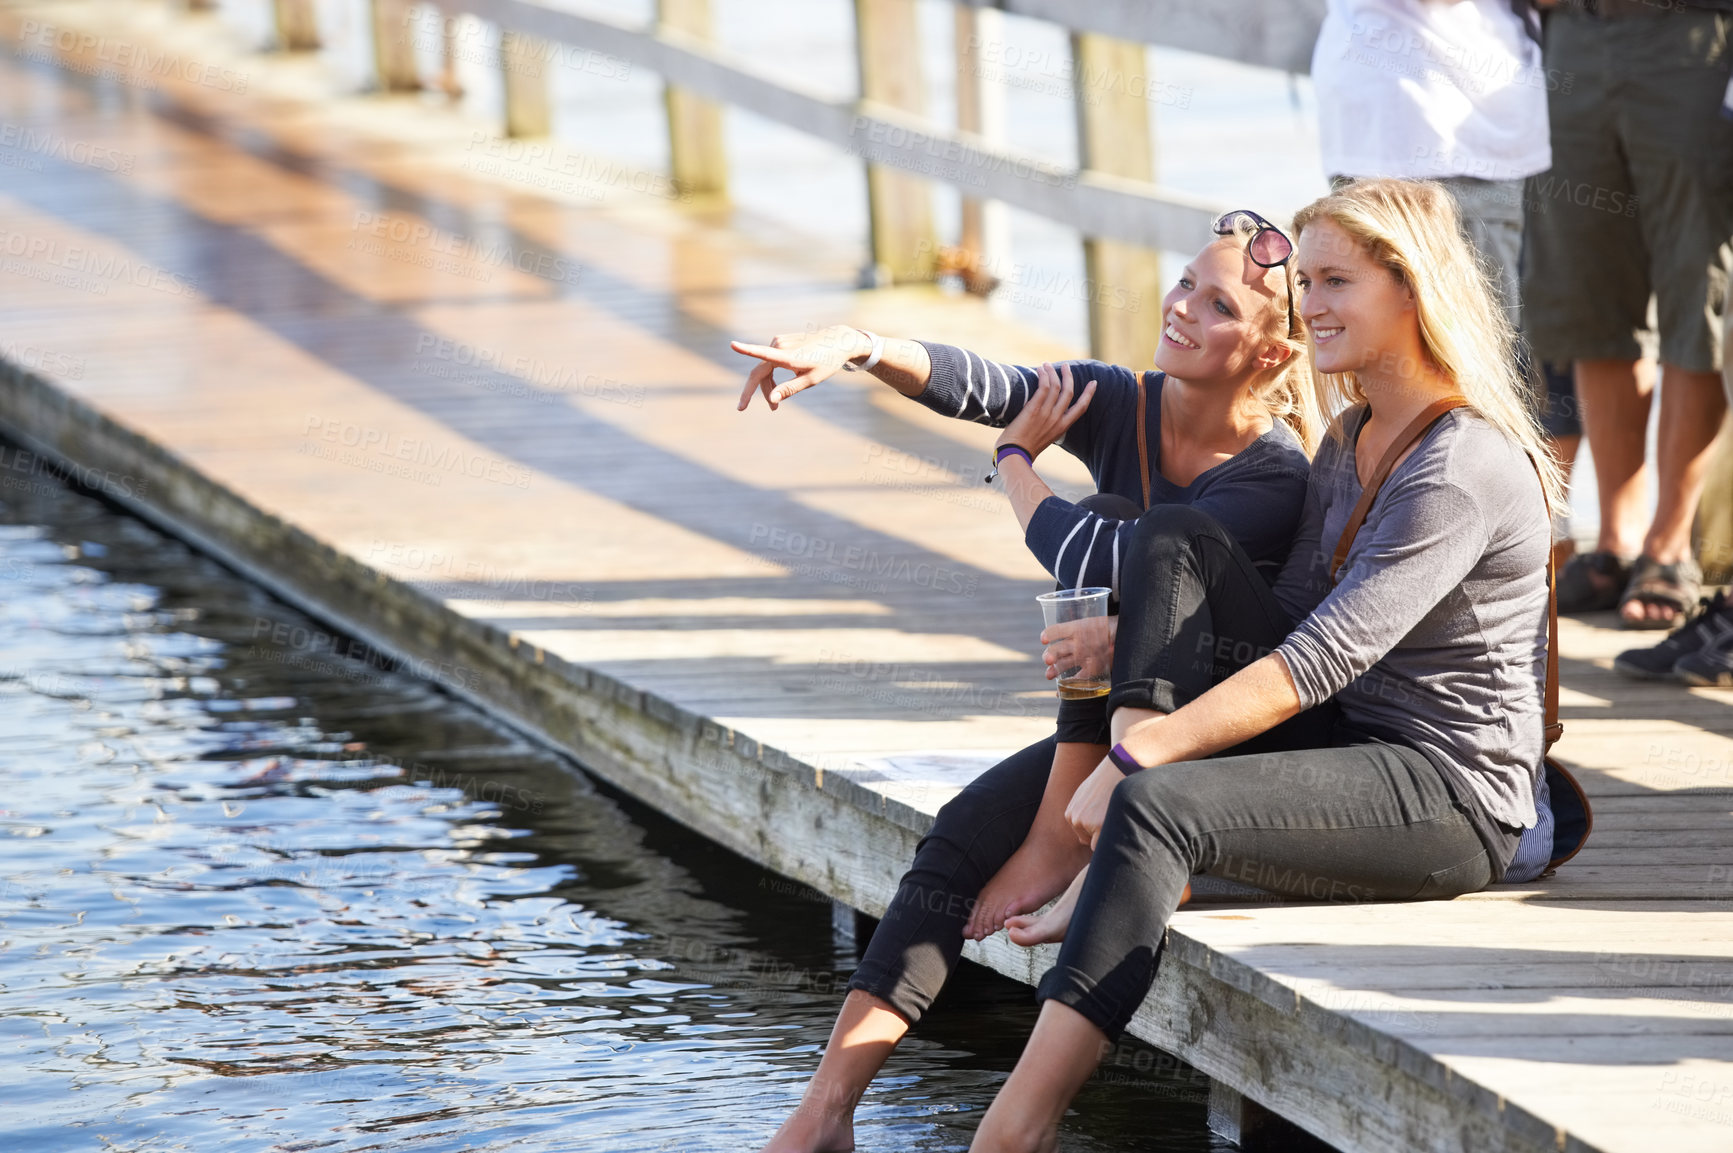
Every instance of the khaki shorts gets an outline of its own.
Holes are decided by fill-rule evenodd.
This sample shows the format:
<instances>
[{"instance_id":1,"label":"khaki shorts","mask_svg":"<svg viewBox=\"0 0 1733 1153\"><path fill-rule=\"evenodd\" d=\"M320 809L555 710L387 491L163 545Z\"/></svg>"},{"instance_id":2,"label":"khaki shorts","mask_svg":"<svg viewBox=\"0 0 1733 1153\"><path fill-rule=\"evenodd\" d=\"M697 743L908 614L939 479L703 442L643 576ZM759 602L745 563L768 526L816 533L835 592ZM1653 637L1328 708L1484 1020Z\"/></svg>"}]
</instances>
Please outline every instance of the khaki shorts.
<instances>
[{"instance_id":1,"label":"khaki shorts","mask_svg":"<svg viewBox=\"0 0 1733 1153\"><path fill-rule=\"evenodd\" d=\"M1558 363L1581 359L1637 360L1658 326L1660 360L1688 371L1718 371L1722 368L1721 328L1733 255L1733 122L1718 115L1733 63L1733 14L1692 8L1601 20L1561 7L1547 19L1545 67L1562 81L1548 96L1553 168L1527 181L1525 200L1528 249L1523 278L1523 317L1527 336L1537 356ZM1655 322L1648 320L1651 295L1656 300Z\"/></svg>"}]
</instances>

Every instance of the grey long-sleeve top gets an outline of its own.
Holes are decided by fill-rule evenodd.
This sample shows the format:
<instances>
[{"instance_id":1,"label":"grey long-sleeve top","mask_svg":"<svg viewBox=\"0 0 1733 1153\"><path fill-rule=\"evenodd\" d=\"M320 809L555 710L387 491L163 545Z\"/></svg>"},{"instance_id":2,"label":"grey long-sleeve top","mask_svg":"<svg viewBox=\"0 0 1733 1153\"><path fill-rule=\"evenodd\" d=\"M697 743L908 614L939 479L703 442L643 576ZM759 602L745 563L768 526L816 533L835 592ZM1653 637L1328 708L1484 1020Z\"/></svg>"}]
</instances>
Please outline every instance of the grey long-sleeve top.
<instances>
[{"instance_id":1,"label":"grey long-sleeve top","mask_svg":"<svg viewBox=\"0 0 1733 1153\"><path fill-rule=\"evenodd\" d=\"M1329 561L1361 489L1356 473L1354 440L1368 413L1364 406L1343 415L1344 437L1328 437L1314 459L1300 531L1273 592L1298 625L1279 648L1306 708L1336 697L1350 725L1401 736L1445 767L1493 820L1511 828L1535 824L1534 796L1543 753L1542 711L1547 639L1549 522L1537 474L1524 452L1477 414L1463 408L1445 415L1385 482L1332 589Z\"/></svg>"}]
</instances>

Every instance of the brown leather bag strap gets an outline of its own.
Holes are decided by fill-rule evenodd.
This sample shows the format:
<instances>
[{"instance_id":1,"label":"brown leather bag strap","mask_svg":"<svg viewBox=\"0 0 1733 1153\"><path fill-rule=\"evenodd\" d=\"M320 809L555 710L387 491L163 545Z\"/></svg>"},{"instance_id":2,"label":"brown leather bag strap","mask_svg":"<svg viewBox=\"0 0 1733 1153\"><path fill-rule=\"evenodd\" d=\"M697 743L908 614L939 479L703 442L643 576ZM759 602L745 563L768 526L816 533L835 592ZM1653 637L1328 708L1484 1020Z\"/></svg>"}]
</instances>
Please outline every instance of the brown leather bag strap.
<instances>
[{"instance_id":1,"label":"brown leather bag strap","mask_svg":"<svg viewBox=\"0 0 1733 1153\"><path fill-rule=\"evenodd\" d=\"M1543 752L1548 752L1563 734L1563 726L1559 716L1559 634L1555 558L1551 542L1552 515L1550 501L1546 501L1549 527L1547 573L1549 602L1548 607L1548 647L1544 702L1544 739ZM1540 478L1540 464L1530 458ZM1545 492L1543 481L1543 501Z\"/></svg>"},{"instance_id":2,"label":"brown leather bag strap","mask_svg":"<svg viewBox=\"0 0 1733 1153\"><path fill-rule=\"evenodd\" d=\"M1147 394L1144 374L1139 374L1137 386L1136 436L1142 492L1142 508L1147 512L1151 503L1151 484L1148 452L1146 418Z\"/></svg>"},{"instance_id":3,"label":"brown leather bag strap","mask_svg":"<svg viewBox=\"0 0 1733 1153\"><path fill-rule=\"evenodd\" d=\"M1465 397L1454 395L1438 400L1418 414L1393 441L1378 464L1351 513L1337 544L1329 571L1330 582L1335 585L1353 542L1382 486L1402 455L1422 437L1436 421L1448 412L1470 404Z\"/></svg>"},{"instance_id":4,"label":"brown leather bag strap","mask_svg":"<svg viewBox=\"0 0 1733 1153\"><path fill-rule=\"evenodd\" d=\"M1336 547L1330 570L1332 585L1338 578L1338 574L1379 490L1403 453L1420 439L1435 422L1449 411L1469 405L1461 395L1441 399L1420 413L1396 439L1382 458L1353 510ZM1559 658L1556 571L1549 538L1547 568L1548 594L1548 650L1543 709L1544 727L1544 747L1547 751L1562 736L1563 726L1559 719ZM1549 527L1552 520L1549 501L1547 507ZM1539 463L1531 459L1539 478Z\"/></svg>"}]
</instances>

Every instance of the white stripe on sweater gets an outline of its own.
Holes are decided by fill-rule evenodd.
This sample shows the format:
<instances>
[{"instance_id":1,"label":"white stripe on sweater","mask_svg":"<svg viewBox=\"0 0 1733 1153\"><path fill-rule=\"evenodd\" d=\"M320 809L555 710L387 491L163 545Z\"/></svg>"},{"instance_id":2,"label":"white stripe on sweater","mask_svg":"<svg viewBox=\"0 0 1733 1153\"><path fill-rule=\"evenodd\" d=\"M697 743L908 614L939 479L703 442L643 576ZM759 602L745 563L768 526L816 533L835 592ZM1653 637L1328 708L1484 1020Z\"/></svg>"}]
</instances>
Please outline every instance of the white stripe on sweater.
<instances>
[{"instance_id":1,"label":"white stripe on sweater","mask_svg":"<svg viewBox=\"0 0 1733 1153\"><path fill-rule=\"evenodd\" d=\"M1056 555L1053 574L1056 580L1063 580L1061 574L1064 562L1064 556L1071 541L1077 534L1085 521L1079 520L1065 538Z\"/></svg>"},{"instance_id":2,"label":"white stripe on sweater","mask_svg":"<svg viewBox=\"0 0 1733 1153\"><path fill-rule=\"evenodd\" d=\"M1079 568L1074 588L1082 588L1088 564L1090 559L1103 522L1100 518L1095 518L1090 540Z\"/></svg>"}]
</instances>

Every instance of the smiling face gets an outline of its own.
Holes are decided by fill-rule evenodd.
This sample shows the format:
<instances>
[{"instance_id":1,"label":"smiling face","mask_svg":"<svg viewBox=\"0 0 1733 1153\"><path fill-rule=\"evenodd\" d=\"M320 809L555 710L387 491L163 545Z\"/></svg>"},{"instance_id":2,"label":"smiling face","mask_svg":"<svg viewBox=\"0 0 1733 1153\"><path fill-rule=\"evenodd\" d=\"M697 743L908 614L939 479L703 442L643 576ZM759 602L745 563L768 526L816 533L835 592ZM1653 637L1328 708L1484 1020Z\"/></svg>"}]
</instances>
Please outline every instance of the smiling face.
<instances>
[{"instance_id":1,"label":"smiling face","mask_svg":"<svg viewBox=\"0 0 1733 1153\"><path fill-rule=\"evenodd\" d=\"M1418 317L1412 292L1334 221L1324 217L1310 223L1300 234L1295 254L1299 315L1312 335L1313 365L1325 374L1376 372L1381 364L1417 364L1419 341Z\"/></svg>"},{"instance_id":2,"label":"smiling face","mask_svg":"<svg viewBox=\"0 0 1733 1153\"><path fill-rule=\"evenodd\" d=\"M1192 383L1228 378L1238 379L1282 362L1287 350L1271 339L1270 310L1278 305L1284 312L1276 327L1285 326L1286 286L1282 268L1263 269L1247 258L1243 239L1224 237L1206 246L1185 268L1177 284L1164 298L1163 332L1155 358L1156 367L1173 376Z\"/></svg>"}]
</instances>

